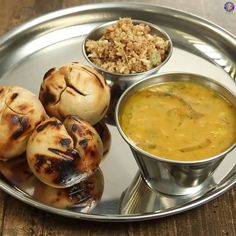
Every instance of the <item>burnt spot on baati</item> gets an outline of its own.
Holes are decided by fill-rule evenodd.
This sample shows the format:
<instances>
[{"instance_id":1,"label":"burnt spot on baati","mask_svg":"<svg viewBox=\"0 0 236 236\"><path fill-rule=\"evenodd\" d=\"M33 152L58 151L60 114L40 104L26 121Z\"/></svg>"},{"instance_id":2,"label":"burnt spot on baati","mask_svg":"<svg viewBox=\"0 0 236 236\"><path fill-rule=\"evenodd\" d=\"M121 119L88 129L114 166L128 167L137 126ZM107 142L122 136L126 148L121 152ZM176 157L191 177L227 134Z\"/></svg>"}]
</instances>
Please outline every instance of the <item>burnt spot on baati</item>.
<instances>
[{"instance_id":1,"label":"burnt spot on baati","mask_svg":"<svg viewBox=\"0 0 236 236\"><path fill-rule=\"evenodd\" d=\"M68 160L64 161L59 164L61 169L59 175L55 178L53 182L56 184L61 184L65 185L72 180L76 175L77 178L78 172L76 169L75 162L76 161L68 159L70 160Z\"/></svg>"},{"instance_id":2,"label":"burnt spot on baati","mask_svg":"<svg viewBox=\"0 0 236 236\"><path fill-rule=\"evenodd\" d=\"M41 132L42 131L49 126L57 128L57 129L61 127L62 125L63 124L59 122L55 120L56 121L49 121L42 124L37 127L36 130L37 132Z\"/></svg>"},{"instance_id":3,"label":"burnt spot on baati","mask_svg":"<svg viewBox=\"0 0 236 236\"><path fill-rule=\"evenodd\" d=\"M34 168L35 166L35 171L39 173L41 172L41 168L42 168L45 163L46 165L46 160L47 160L45 155L37 154L35 156L35 161Z\"/></svg>"},{"instance_id":4,"label":"burnt spot on baati","mask_svg":"<svg viewBox=\"0 0 236 236\"><path fill-rule=\"evenodd\" d=\"M35 171L39 173L44 173L49 175L56 174L56 176L51 179L54 184L66 184L75 174L75 169L76 171L75 164L75 160L73 159L68 159L64 160L52 157L50 158L46 156L38 154L35 155L36 159L35 165Z\"/></svg>"},{"instance_id":5,"label":"burnt spot on baati","mask_svg":"<svg viewBox=\"0 0 236 236\"><path fill-rule=\"evenodd\" d=\"M53 93L52 94L48 88L45 88L44 92L42 88L41 90L42 92L40 98L40 99L43 104L43 105L47 105L53 103L55 103L57 99L55 95Z\"/></svg>"},{"instance_id":6,"label":"burnt spot on baati","mask_svg":"<svg viewBox=\"0 0 236 236\"><path fill-rule=\"evenodd\" d=\"M18 125L20 127L12 133L11 138L12 139L17 139L24 134L24 133L30 126L29 122L27 118L16 115L11 115L10 118L11 116L11 121L14 125Z\"/></svg>"},{"instance_id":7,"label":"burnt spot on baati","mask_svg":"<svg viewBox=\"0 0 236 236\"><path fill-rule=\"evenodd\" d=\"M12 102L13 100L14 102L14 99L20 94L16 93L13 93L10 98Z\"/></svg>"},{"instance_id":8,"label":"burnt spot on baati","mask_svg":"<svg viewBox=\"0 0 236 236\"><path fill-rule=\"evenodd\" d=\"M66 147L70 145L71 143L71 139L66 138L62 138L61 140L60 138L60 143L62 146L66 146Z\"/></svg>"},{"instance_id":9,"label":"burnt spot on baati","mask_svg":"<svg viewBox=\"0 0 236 236\"><path fill-rule=\"evenodd\" d=\"M0 91L0 95L4 90L4 88L1 88Z\"/></svg>"},{"instance_id":10,"label":"burnt spot on baati","mask_svg":"<svg viewBox=\"0 0 236 236\"><path fill-rule=\"evenodd\" d=\"M84 178L85 174L81 172L80 174L78 167L78 162L80 158L78 151L71 149L72 150L63 151L56 149L52 148L48 148L48 150L54 154L59 155L64 158L50 157L42 155L35 155L36 158L35 169L38 173L45 173L45 174L53 176L51 180L53 184L60 185L65 185L69 182L75 177L77 178L79 177L81 173L81 178Z\"/></svg>"},{"instance_id":11,"label":"burnt spot on baati","mask_svg":"<svg viewBox=\"0 0 236 236\"><path fill-rule=\"evenodd\" d=\"M10 118L11 123L15 124L14 125L19 123L20 116L12 114L11 113Z\"/></svg>"},{"instance_id":12,"label":"burnt spot on baati","mask_svg":"<svg viewBox=\"0 0 236 236\"><path fill-rule=\"evenodd\" d=\"M59 176L62 170L63 172L63 168L69 166L67 167L71 167L71 169L73 169L73 165L71 160L70 159L65 161L60 160L60 159L55 158L51 158L47 160L47 164L48 164L44 169L46 174L59 173ZM70 172L70 169L68 168L65 169L67 170L65 171Z\"/></svg>"},{"instance_id":13,"label":"burnt spot on baati","mask_svg":"<svg viewBox=\"0 0 236 236\"><path fill-rule=\"evenodd\" d=\"M48 70L45 74L43 78L43 80L44 80L50 76L56 69L57 68L52 68Z\"/></svg>"}]
</instances>

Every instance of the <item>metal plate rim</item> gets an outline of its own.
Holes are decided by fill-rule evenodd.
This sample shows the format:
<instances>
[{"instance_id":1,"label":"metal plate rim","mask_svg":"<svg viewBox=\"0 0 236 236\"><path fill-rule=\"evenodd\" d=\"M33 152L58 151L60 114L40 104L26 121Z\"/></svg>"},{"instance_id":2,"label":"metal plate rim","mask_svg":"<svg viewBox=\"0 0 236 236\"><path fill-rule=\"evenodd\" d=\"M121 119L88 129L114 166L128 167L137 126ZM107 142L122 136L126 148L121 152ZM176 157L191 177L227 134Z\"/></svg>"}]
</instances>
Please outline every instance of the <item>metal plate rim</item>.
<instances>
[{"instance_id":1,"label":"metal plate rim","mask_svg":"<svg viewBox=\"0 0 236 236\"><path fill-rule=\"evenodd\" d=\"M9 185L0 178L0 189L1 189L10 195L27 204L42 210L44 210L55 214L72 218L94 221L111 221L115 222L134 221L147 220L164 217L186 211L204 204L221 195L233 187L236 183L235 172L226 182L219 186L219 188L212 192L214 193L204 198L204 196L201 198L193 201L179 208L159 213L158 212L148 213L141 215L121 215L117 214L111 215L106 214L102 215L89 214L85 213L73 212L48 206L30 198L25 194L19 190L17 190ZM134 9L135 7L142 10L144 6L149 7L154 7L152 11L159 9L164 9L170 12L173 11L180 14L181 16L185 16L191 19L191 18L196 19L207 25L208 27L212 27L219 32L222 36L227 35L230 39L235 41L236 37L231 33L221 27L210 21L202 18L196 15L172 8L160 6L156 4L137 3L137 2L121 4L117 2L113 3L105 3L87 4L55 11L44 15L27 22L20 26L18 26L0 37L0 46L7 42L8 40L21 33L39 24L59 17L92 9L112 8L119 7L119 8Z\"/></svg>"},{"instance_id":2,"label":"metal plate rim","mask_svg":"<svg viewBox=\"0 0 236 236\"><path fill-rule=\"evenodd\" d=\"M221 33L225 33L227 34L235 40L236 40L236 36L222 27L209 20L203 18L192 13L188 13L182 10L177 9L156 4L149 4L145 3L135 2L126 3L122 5L118 2L115 2L111 3L95 3L85 4L78 6L71 7L51 12L35 18L14 28L0 37L0 45L17 34L24 31L31 27L44 22L54 19L58 17L67 15L78 12L92 9L97 8L95 9L109 8L109 7L113 8L117 7L118 8L134 8L133 4L137 4L135 6L141 9L143 9L142 7L146 6L147 7L154 7L156 11L156 9L164 9L170 11L176 12L191 18L195 18L199 20L204 23L210 24L216 29L220 29Z\"/></svg>"}]
</instances>

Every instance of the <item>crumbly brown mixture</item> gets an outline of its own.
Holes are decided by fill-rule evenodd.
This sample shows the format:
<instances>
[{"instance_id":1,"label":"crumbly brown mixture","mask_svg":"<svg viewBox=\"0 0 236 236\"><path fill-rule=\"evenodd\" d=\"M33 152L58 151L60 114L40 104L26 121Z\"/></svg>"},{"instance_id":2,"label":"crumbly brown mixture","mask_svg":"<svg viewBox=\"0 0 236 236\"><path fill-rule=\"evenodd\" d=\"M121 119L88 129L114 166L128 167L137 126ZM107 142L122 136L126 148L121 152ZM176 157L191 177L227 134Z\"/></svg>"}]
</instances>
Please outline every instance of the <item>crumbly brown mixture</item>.
<instances>
[{"instance_id":1,"label":"crumbly brown mixture","mask_svg":"<svg viewBox=\"0 0 236 236\"><path fill-rule=\"evenodd\" d=\"M151 30L149 26L144 24L139 24L135 25L130 18L120 18L118 22L113 25L108 27L104 34L98 41L90 40L86 41L86 50L91 61L95 64L110 72L125 74L144 72L153 68L157 66L166 58L169 47L169 42L160 37L156 35L151 34Z\"/></svg>"}]
</instances>

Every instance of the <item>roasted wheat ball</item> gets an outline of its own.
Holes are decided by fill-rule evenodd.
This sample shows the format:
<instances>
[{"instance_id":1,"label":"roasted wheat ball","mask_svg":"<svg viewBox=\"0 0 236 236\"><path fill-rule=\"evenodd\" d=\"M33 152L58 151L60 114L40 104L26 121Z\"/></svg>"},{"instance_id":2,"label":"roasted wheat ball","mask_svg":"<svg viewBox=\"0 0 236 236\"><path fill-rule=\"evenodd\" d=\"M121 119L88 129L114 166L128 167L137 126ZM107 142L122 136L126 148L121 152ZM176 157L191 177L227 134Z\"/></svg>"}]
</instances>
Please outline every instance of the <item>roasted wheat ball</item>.
<instances>
[{"instance_id":1,"label":"roasted wheat ball","mask_svg":"<svg viewBox=\"0 0 236 236\"><path fill-rule=\"evenodd\" d=\"M100 137L95 129L87 122L80 119L76 116L67 116L63 123L55 117L49 118L36 127L28 142L26 153L27 155L27 160L30 168L37 178L46 184L53 187L60 188L68 187L78 183L89 177L97 170L103 154L103 145Z\"/></svg>"},{"instance_id":2,"label":"roasted wheat ball","mask_svg":"<svg viewBox=\"0 0 236 236\"><path fill-rule=\"evenodd\" d=\"M67 115L76 115L93 125L102 119L106 113L110 102L110 89L103 76L91 67L77 63L63 65L58 68L51 68L45 75L41 85L39 97L48 115L56 117L62 121Z\"/></svg>"},{"instance_id":3,"label":"roasted wheat ball","mask_svg":"<svg viewBox=\"0 0 236 236\"><path fill-rule=\"evenodd\" d=\"M20 155L26 150L26 146L27 142L35 127L42 121L46 118L46 114L44 109L41 103L37 97L33 93L26 89L16 86L0 86L0 160L8 160L12 158L16 157Z\"/></svg>"}]
</instances>

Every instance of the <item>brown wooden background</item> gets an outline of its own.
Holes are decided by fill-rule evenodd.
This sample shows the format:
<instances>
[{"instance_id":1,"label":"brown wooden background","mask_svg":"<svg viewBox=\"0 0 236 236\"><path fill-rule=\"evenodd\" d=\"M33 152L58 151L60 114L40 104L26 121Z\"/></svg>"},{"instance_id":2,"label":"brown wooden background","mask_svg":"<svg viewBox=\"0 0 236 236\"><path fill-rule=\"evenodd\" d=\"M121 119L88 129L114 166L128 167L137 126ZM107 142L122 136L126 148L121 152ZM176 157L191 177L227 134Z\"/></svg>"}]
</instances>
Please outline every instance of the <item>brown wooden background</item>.
<instances>
[{"instance_id":1,"label":"brown wooden background","mask_svg":"<svg viewBox=\"0 0 236 236\"><path fill-rule=\"evenodd\" d=\"M236 235L236 188L229 191L222 196L202 206L187 212L177 215L165 218L142 222L124 223L108 223L88 222L66 218L50 214L34 208L23 203L11 197L0 190L0 235L8 236L35 235L86 235L90 236L95 235L117 235L138 236L143 235L147 236L160 235L181 235L185 236L190 235L206 236L231 235ZM0 0L0 35L1 35L16 26L24 22L33 18L52 11L68 7L81 5L81 4L97 2L112 2L114 1L66 0ZM193 13L208 19L216 23L236 35L236 10L231 13L226 13L223 8L225 1L221 0L194 0L190 1L186 0L155 0L151 1L147 0L142 2L153 3L167 6ZM119 2L129 2L127 1L119 0ZM236 0L231 1L236 5Z\"/></svg>"}]
</instances>

